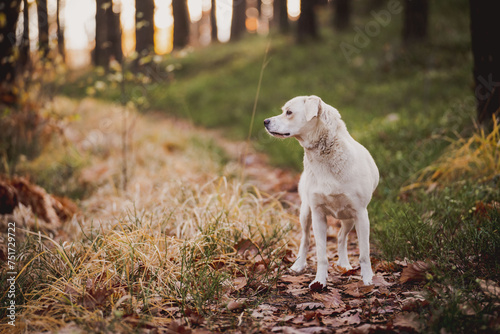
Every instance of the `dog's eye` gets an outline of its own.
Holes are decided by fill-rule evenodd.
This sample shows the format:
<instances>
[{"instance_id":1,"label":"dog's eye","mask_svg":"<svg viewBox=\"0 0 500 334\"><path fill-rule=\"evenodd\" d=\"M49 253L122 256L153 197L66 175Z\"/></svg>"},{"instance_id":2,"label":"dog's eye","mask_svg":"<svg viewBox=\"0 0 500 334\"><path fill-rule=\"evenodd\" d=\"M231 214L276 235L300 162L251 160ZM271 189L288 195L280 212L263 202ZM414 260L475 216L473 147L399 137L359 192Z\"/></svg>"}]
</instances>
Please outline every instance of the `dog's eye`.
<instances>
[{"instance_id":1,"label":"dog's eye","mask_svg":"<svg viewBox=\"0 0 500 334\"><path fill-rule=\"evenodd\" d=\"M292 113L292 111L291 110L287 110L286 113L286 115L291 115Z\"/></svg>"}]
</instances>

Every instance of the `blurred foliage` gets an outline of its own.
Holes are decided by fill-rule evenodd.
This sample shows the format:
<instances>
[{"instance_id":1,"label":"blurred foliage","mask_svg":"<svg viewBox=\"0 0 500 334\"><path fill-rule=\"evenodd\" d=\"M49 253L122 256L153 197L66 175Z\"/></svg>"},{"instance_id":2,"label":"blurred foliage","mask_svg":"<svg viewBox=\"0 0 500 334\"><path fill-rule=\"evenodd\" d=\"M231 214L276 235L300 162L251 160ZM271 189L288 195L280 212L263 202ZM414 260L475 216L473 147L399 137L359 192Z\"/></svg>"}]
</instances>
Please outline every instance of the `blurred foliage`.
<instances>
[{"instance_id":1,"label":"blurred foliage","mask_svg":"<svg viewBox=\"0 0 500 334\"><path fill-rule=\"evenodd\" d=\"M54 104L54 98L66 81L67 70L61 56L52 51L47 59L41 59L38 54L32 54L32 58L28 66L23 70L19 70L11 89L16 99L9 101L0 101L0 156L1 160L0 173L12 176L16 174L27 176L50 193L75 198L81 198L86 191L81 185L71 181L74 174L86 164L85 159L78 154L70 147L65 139L63 124L74 121L78 116L67 112L56 111ZM40 154L49 147L51 147L52 156Z\"/></svg>"},{"instance_id":2,"label":"blurred foliage","mask_svg":"<svg viewBox=\"0 0 500 334\"><path fill-rule=\"evenodd\" d=\"M0 101L1 114L0 123L0 154L2 162L0 172L13 175L20 159L32 159L38 156L44 145L57 130L57 115L51 114L51 110L46 108L47 104L58 92L58 88L63 84L65 67L60 57L54 56L53 61L48 61L34 58L27 69L19 72L12 86L13 99L8 101Z\"/></svg>"}]
</instances>

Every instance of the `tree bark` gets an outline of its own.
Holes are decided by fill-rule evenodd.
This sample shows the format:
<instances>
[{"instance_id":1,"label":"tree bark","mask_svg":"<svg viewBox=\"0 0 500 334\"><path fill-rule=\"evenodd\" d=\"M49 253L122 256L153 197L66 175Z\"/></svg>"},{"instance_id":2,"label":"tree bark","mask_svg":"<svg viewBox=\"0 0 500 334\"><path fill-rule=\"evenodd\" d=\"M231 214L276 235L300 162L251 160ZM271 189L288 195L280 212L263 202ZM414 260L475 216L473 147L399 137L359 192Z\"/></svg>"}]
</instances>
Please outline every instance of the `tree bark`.
<instances>
[{"instance_id":1,"label":"tree bark","mask_svg":"<svg viewBox=\"0 0 500 334\"><path fill-rule=\"evenodd\" d=\"M112 4L111 0L96 0L96 26L95 47L93 53L93 61L96 66L101 66L107 69L109 67L110 49L109 41L108 36L108 26L107 22L108 16L107 11L111 9Z\"/></svg>"},{"instance_id":2,"label":"tree bark","mask_svg":"<svg viewBox=\"0 0 500 334\"><path fill-rule=\"evenodd\" d=\"M211 30L211 41L213 42L218 41L218 32L216 16L216 2L215 0L211 0L211 10L210 14Z\"/></svg>"},{"instance_id":3,"label":"tree bark","mask_svg":"<svg viewBox=\"0 0 500 334\"><path fill-rule=\"evenodd\" d=\"M343 31L349 28L350 24L351 12L351 0L334 0L332 3L334 12L333 21L334 28L338 31Z\"/></svg>"},{"instance_id":4,"label":"tree bark","mask_svg":"<svg viewBox=\"0 0 500 334\"><path fill-rule=\"evenodd\" d=\"M22 68L25 68L29 62L30 58L30 50L29 27L29 5L27 0L23 0L23 32L22 39L20 45L20 57L19 62Z\"/></svg>"},{"instance_id":5,"label":"tree bark","mask_svg":"<svg viewBox=\"0 0 500 334\"><path fill-rule=\"evenodd\" d=\"M241 38L246 29L246 0L233 0L233 11L231 25L231 31L230 40L237 40Z\"/></svg>"},{"instance_id":6,"label":"tree bark","mask_svg":"<svg viewBox=\"0 0 500 334\"><path fill-rule=\"evenodd\" d=\"M189 17L186 0L172 0L172 6L174 22L173 41L173 45L174 49L179 49L183 48L188 45L189 41L189 24L190 22Z\"/></svg>"},{"instance_id":7,"label":"tree bark","mask_svg":"<svg viewBox=\"0 0 500 334\"><path fill-rule=\"evenodd\" d=\"M273 26L278 27L279 31L284 34L288 33L290 29L289 21L288 19L288 15L287 0L274 0L273 5L273 18L272 22Z\"/></svg>"},{"instance_id":8,"label":"tree bark","mask_svg":"<svg viewBox=\"0 0 500 334\"><path fill-rule=\"evenodd\" d=\"M154 8L155 10L154 0L136 0L136 45L136 50L139 56L154 52Z\"/></svg>"},{"instance_id":9,"label":"tree bark","mask_svg":"<svg viewBox=\"0 0 500 334\"><path fill-rule=\"evenodd\" d=\"M107 25L108 33L108 41L110 45L110 55L113 56L116 61L121 62L123 58L122 41L122 33L120 17L120 13L113 11L112 6L107 12L108 20L107 18L108 27Z\"/></svg>"},{"instance_id":10,"label":"tree bark","mask_svg":"<svg viewBox=\"0 0 500 334\"><path fill-rule=\"evenodd\" d=\"M0 97L3 101L4 94L10 94L9 84L13 83L15 76L15 72L14 49L16 41L16 27L20 10L21 0L7 0L0 3L0 8L2 13L5 13L5 21L3 25L0 25Z\"/></svg>"},{"instance_id":11,"label":"tree bark","mask_svg":"<svg viewBox=\"0 0 500 334\"><path fill-rule=\"evenodd\" d=\"M58 49L59 53L63 59L64 61L65 57L65 52L64 31L64 27L62 27L60 20L61 0L57 0L57 11L56 15L57 25L57 31Z\"/></svg>"},{"instance_id":12,"label":"tree bark","mask_svg":"<svg viewBox=\"0 0 500 334\"><path fill-rule=\"evenodd\" d=\"M498 13L500 9L500 4L494 1L474 0L470 0L470 18L471 42L474 64L473 72L475 83L475 92L477 112L477 117L480 124L490 123L494 114L498 117L500 112L500 47L497 34L498 30Z\"/></svg>"},{"instance_id":13,"label":"tree bark","mask_svg":"<svg viewBox=\"0 0 500 334\"><path fill-rule=\"evenodd\" d=\"M47 57L49 50L49 24L48 19L47 0L36 0L37 5L38 25L39 50L43 58Z\"/></svg>"},{"instance_id":14,"label":"tree bark","mask_svg":"<svg viewBox=\"0 0 500 334\"><path fill-rule=\"evenodd\" d=\"M318 36L316 17L314 9L316 1L314 0L310 0L306 1L301 1L300 7L301 13L299 18L298 23L297 37L299 42L304 42L311 38L316 39Z\"/></svg>"},{"instance_id":15,"label":"tree bark","mask_svg":"<svg viewBox=\"0 0 500 334\"><path fill-rule=\"evenodd\" d=\"M405 0L404 7L404 15L403 38L403 42L406 44L411 44L417 42L421 42L426 40L428 34L427 30L428 24L428 13L429 9L428 0Z\"/></svg>"}]
</instances>

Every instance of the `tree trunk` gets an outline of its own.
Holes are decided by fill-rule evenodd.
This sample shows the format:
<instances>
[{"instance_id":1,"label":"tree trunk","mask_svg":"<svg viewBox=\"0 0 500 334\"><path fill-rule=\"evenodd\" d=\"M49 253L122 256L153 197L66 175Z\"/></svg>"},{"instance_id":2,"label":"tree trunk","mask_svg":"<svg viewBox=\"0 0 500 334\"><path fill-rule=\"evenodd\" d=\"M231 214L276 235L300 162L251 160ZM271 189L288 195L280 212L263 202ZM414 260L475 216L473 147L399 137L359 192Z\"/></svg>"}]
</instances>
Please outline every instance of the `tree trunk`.
<instances>
[{"instance_id":1,"label":"tree trunk","mask_svg":"<svg viewBox=\"0 0 500 334\"><path fill-rule=\"evenodd\" d=\"M300 7L301 11L298 23L297 37L299 42L304 42L312 37L314 39L318 37L316 17L314 9L316 1L314 0L309 0L307 1L301 1Z\"/></svg>"},{"instance_id":2,"label":"tree trunk","mask_svg":"<svg viewBox=\"0 0 500 334\"><path fill-rule=\"evenodd\" d=\"M349 28L350 24L351 12L351 0L334 0L332 3L334 12L333 21L334 28L338 31L343 31Z\"/></svg>"},{"instance_id":3,"label":"tree trunk","mask_svg":"<svg viewBox=\"0 0 500 334\"><path fill-rule=\"evenodd\" d=\"M378 10L382 8L385 4L387 0L371 0L365 5L364 12L367 14L371 14L369 13L373 10Z\"/></svg>"},{"instance_id":4,"label":"tree trunk","mask_svg":"<svg viewBox=\"0 0 500 334\"><path fill-rule=\"evenodd\" d=\"M0 5L1 12L5 14L5 19L4 24L0 24L0 100L4 100L5 94L11 94L10 88L8 87L10 83L12 83L15 77L15 66L13 57L16 40L16 27L20 10L21 0L4 0Z\"/></svg>"},{"instance_id":5,"label":"tree trunk","mask_svg":"<svg viewBox=\"0 0 500 334\"><path fill-rule=\"evenodd\" d=\"M122 42L122 33L120 17L120 12L114 12L112 8L107 11L108 21L107 19L108 27L107 25L108 33L108 41L110 45L110 55L113 56L116 61L121 62L123 57Z\"/></svg>"},{"instance_id":6,"label":"tree trunk","mask_svg":"<svg viewBox=\"0 0 500 334\"><path fill-rule=\"evenodd\" d=\"M189 17L186 0L172 0L172 7L174 22L173 41L173 45L174 49L179 49L183 48L188 45L189 41L189 24L190 22Z\"/></svg>"},{"instance_id":7,"label":"tree trunk","mask_svg":"<svg viewBox=\"0 0 500 334\"><path fill-rule=\"evenodd\" d=\"M211 30L211 41L214 42L218 41L218 32L216 16L216 2L215 0L211 0L211 10L210 14Z\"/></svg>"},{"instance_id":8,"label":"tree trunk","mask_svg":"<svg viewBox=\"0 0 500 334\"><path fill-rule=\"evenodd\" d=\"M490 1L470 0L470 22L472 50L474 61L473 73L475 82L475 92L478 122L483 124L488 123L492 120L493 113L499 116L500 108L500 45L497 40L498 24L498 15L500 4L495 1Z\"/></svg>"},{"instance_id":9,"label":"tree trunk","mask_svg":"<svg viewBox=\"0 0 500 334\"><path fill-rule=\"evenodd\" d=\"M65 57L65 52L64 33L64 29L61 24L60 19L61 1L63 0L57 0L57 11L56 15L57 25L57 31L58 49L59 53L63 59L64 61Z\"/></svg>"},{"instance_id":10,"label":"tree trunk","mask_svg":"<svg viewBox=\"0 0 500 334\"><path fill-rule=\"evenodd\" d=\"M274 0L273 5L273 18L272 22L273 26L278 27L278 28L280 32L285 34L289 32L289 28L290 28L288 19L288 15L287 0Z\"/></svg>"},{"instance_id":11,"label":"tree trunk","mask_svg":"<svg viewBox=\"0 0 500 334\"><path fill-rule=\"evenodd\" d=\"M30 50L29 27L29 5L27 0L23 0L23 32L22 39L20 45L20 57L19 62L22 68L26 68L29 62L30 58Z\"/></svg>"},{"instance_id":12,"label":"tree trunk","mask_svg":"<svg viewBox=\"0 0 500 334\"><path fill-rule=\"evenodd\" d=\"M49 50L49 24L48 19L47 0L36 0L37 6L38 24L39 40L39 49L43 58L47 57Z\"/></svg>"},{"instance_id":13,"label":"tree trunk","mask_svg":"<svg viewBox=\"0 0 500 334\"><path fill-rule=\"evenodd\" d=\"M233 11L231 25L231 34L230 36L231 40L237 40L241 38L246 29L245 20L246 22L246 0L233 0Z\"/></svg>"},{"instance_id":14,"label":"tree trunk","mask_svg":"<svg viewBox=\"0 0 500 334\"><path fill-rule=\"evenodd\" d=\"M111 9L112 4L111 0L96 0L96 26L95 47L93 53L93 58L95 66L101 66L107 69L109 66L110 51L110 47L108 37L108 23L107 25L108 16L107 11Z\"/></svg>"},{"instance_id":15,"label":"tree trunk","mask_svg":"<svg viewBox=\"0 0 500 334\"><path fill-rule=\"evenodd\" d=\"M136 50L140 57L154 51L154 8L155 10L154 0L135 0L136 8Z\"/></svg>"},{"instance_id":16,"label":"tree trunk","mask_svg":"<svg viewBox=\"0 0 500 334\"><path fill-rule=\"evenodd\" d=\"M403 38L403 42L406 44L411 44L417 42L425 41L427 39L428 15L429 8L428 4L428 0L405 0L404 7L404 15Z\"/></svg>"}]
</instances>

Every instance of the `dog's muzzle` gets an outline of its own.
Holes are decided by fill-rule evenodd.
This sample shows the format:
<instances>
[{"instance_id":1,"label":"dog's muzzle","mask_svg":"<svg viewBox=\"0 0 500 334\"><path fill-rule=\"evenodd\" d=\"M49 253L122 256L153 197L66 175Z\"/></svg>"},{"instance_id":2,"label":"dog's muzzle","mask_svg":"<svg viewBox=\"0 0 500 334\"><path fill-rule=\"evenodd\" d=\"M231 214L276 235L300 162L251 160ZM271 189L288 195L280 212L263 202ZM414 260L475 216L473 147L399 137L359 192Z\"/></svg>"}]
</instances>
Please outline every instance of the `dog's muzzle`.
<instances>
[{"instance_id":1,"label":"dog's muzzle","mask_svg":"<svg viewBox=\"0 0 500 334\"><path fill-rule=\"evenodd\" d=\"M271 121L270 119L265 119L264 121L264 125L267 131L272 135L276 137L283 138L289 137L290 135L290 133L280 133L272 131L269 128Z\"/></svg>"}]
</instances>

